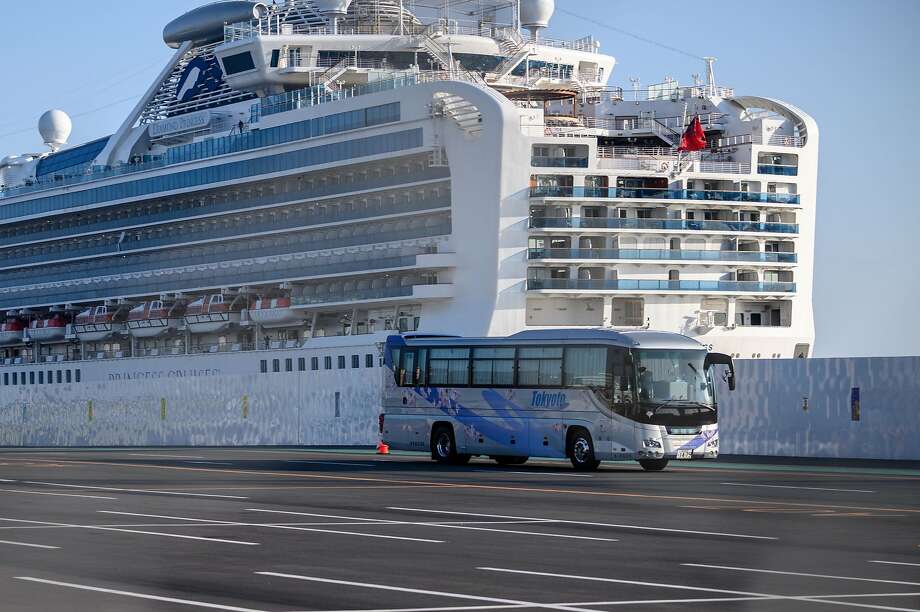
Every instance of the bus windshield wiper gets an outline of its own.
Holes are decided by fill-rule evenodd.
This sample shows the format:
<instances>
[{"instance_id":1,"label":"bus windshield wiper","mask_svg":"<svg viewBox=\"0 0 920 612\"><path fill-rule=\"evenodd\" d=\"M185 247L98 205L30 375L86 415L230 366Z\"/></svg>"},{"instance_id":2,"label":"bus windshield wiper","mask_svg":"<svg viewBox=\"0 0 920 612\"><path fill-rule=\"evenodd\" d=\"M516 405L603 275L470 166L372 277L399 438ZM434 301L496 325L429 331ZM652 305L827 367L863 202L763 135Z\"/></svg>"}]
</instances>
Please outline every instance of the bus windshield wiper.
<instances>
[{"instance_id":1,"label":"bus windshield wiper","mask_svg":"<svg viewBox=\"0 0 920 612\"><path fill-rule=\"evenodd\" d=\"M695 407L709 409L713 409L713 406L702 402L695 401L678 398L670 398L650 409L646 413L648 417L654 416L660 408L671 405L674 405L680 407Z\"/></svg>"}]
</instances>

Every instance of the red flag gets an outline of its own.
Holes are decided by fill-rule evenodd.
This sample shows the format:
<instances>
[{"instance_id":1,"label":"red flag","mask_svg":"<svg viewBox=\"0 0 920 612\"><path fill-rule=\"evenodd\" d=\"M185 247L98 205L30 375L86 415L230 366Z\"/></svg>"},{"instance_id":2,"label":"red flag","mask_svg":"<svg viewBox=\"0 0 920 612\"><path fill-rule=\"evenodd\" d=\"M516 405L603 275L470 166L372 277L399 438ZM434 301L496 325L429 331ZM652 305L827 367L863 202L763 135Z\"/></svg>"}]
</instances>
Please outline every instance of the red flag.
<instances>
[{"instance_id":1,"label":"red flag","mask_svg":"<svg viewBox=\"0 0 920 612\"><path fill-rule=\"evenodd\" d=\"M707 144L705 133L701 124L699 117L695 116L682 136L678 149L681 152L689 152L698 151L706 148Z\"/></svg>"}]
</instances>

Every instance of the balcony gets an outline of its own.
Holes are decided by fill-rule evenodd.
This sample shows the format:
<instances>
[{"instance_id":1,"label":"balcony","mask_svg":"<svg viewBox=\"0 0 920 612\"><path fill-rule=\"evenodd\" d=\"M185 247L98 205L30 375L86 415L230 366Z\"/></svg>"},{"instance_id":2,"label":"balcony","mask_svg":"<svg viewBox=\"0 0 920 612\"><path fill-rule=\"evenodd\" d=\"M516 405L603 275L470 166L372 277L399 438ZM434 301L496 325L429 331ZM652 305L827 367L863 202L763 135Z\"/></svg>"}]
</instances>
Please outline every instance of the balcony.
<instances>
[{"instance_id":1,"label":"balcony","mask_svg":"<svg viewBox=\"0 0 920 612\"><path fill-rule=\"evenodd\" d=\"M358 302L377 302L409 299L420 300L448 299L453 297L453 285L446 283L438 284L412 285L397 287L385 287L345 292L337 292L296 297L292 299L292 304L299 307L328 306Z\"/></svg>"},{"instance_id":2,"label":"balcony","mask_svg":"<svg viewBox=\"0 0 920 612\"><path fill-rule=\"evenodd\" d=\"M758 173L763 174L787 176L798 176L798 167L793 165L765 164L758 164Z\"/></svg>"},{"instance_id":3,"label":"balcony","mask_svg":"<svg viewBox=\"0 0 920 612\"><path fill-rule=\"evenodd\" d=\"M799 224L740 221L718 221L667 219L629 219L602 217L540 217L531 219L530 224L531 229L612 229L645 230L706 231L725 232L749 232L795 234L799 232Z\"/></svg>"},{"instance_id":4,"label":"balcony","mask_svg":"<svg viewBox=\"0 0 920 612\"><path fill-rule=\"evenodd\" d=\"M573 168L588 168L588 157L558 157L536 156L532 156L531 163L533 167Z\"/></svg>"},{"instance_id":5,"label":"balcony","mask_svg":"<svg viewBox=\"0 0 920 612\"><path fill-rule=\"evenodd\" d=\"M800 204L799 194L734 191L717 191L673 189L640 188L588 187L554 186L534 186L530 188L530 198L597 198L620 199L693 200L782 204Z\"/></svg>"},{"instance_id":6,"label":"balcony","mask_svg":"<svg viewBox=\"0 0 920 612\"><path fill-rule=\"evenodd\" d=\"M744 293L793 293L797 290L795 283L787 282L727 281L703 281L683 280L679 281L659 280L599 280L577 279L527 279L527 291L626 291L721 292Z\"/></svg>"},{"instance_id":7,"label":"balcony","mask_svg":"<svg viewBox=\"0 0 920 612\"><path fill-rule=\"evenodd\" d=\"M632 249L580 248L529 248L527 258L532 260L547 259L600 260L649 260L690 261L745 262L762 263L797 263L796 253L788 253L748 251L684 250Z\"/></svg>"}]
</instances>

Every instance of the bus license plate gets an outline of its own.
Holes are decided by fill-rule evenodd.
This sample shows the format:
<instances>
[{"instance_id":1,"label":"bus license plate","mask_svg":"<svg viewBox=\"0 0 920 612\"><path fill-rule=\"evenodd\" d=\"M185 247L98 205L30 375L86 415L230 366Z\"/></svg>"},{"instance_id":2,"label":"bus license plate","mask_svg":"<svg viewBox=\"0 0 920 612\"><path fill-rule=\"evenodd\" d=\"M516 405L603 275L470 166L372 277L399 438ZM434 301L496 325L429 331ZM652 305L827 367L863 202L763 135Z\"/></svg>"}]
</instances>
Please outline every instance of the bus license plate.
<instances>
[{"instance_id":1,"label":"bus license plate","mask_svg":"<svg viewBox=\"0 0 920 612\"><path fill-rule=\"evenodd\" d=\"M680 449L676 451L676 458L679 460L688 460L692 459L692 450L686 449Z\"/></svg>"}]
</instances>

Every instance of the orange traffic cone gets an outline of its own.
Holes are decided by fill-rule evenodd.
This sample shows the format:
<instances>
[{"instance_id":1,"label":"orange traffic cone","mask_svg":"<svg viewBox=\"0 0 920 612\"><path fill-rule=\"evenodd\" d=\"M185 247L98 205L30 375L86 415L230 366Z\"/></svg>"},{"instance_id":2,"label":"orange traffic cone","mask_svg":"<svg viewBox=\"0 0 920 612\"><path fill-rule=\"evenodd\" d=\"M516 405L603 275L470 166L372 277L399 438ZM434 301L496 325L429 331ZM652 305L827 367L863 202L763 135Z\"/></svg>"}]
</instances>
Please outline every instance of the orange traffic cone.
<instances>
[{"instance_id":1,"label":"orange traffic cone","mask_svg":"<svg viewBox=\"0 0 920 612\"><path fill-rule=\"evenodd\" d=\"M382 455L389 455L389 446L382 441L378 441L376 453Z\"/></svg>"}]
</instances>

